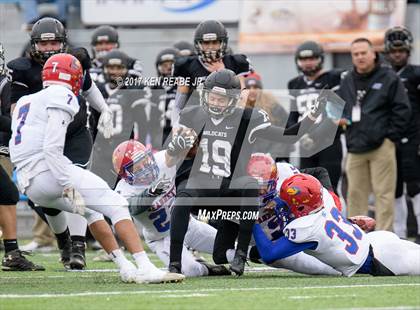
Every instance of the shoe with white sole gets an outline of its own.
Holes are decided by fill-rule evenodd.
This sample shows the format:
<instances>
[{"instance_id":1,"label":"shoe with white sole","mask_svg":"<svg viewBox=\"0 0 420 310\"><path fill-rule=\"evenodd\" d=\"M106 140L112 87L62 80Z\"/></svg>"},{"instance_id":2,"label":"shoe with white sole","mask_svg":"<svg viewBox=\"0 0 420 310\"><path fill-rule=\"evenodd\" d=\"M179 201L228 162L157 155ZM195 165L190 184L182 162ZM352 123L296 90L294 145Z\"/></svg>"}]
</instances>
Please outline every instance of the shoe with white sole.
<instances>
[{"instance_id":1,"label":"shoe with white sole","mask_svg":"<svg viewBox=\"0 0 420 310\"><path fill-rule=\"evenodd\" d=\"M150 263L137 269L138 271L136 283L163 283L180 282L184 280L185 276L182 274L176 273L172 273L158 269L157 267Z\"/></svg>"},{"instance_id":2,"label":"shoe with white sole","mask_svg":"<svg viewBox=\"0 0 420 310\"><path fill-rule=\"evenodd\" d=\"M138 271L134 264L131 263L126 266L120 269L119 272L121 280L126 283L133 283L137 282L136 279L138 276Z\"/></svg>"}]
</instances>

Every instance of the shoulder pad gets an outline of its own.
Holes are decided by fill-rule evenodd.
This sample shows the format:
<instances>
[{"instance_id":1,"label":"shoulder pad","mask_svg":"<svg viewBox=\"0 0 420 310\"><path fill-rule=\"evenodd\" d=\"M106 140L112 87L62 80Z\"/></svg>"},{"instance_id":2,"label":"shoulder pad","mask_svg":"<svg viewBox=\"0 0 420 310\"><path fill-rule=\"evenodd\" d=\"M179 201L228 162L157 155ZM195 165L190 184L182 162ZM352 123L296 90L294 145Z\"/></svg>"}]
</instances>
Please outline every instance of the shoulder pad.
<instances>
[{"instance_id":1,"label":"shoulder pad","mask_svg":"<svg viewBox=\"0 0 420 310\"><path fill-rule=\"evenodd\" d=\"M193 56L185 56L177 57L175 63L176 66L182 66L188 63L190 63L198 56L191 55Z\"/></svg>"},{"instance_id":2,"label":"shoulder pad","mask_svg":"<svg viewBox=\"0 0 420 310\"><path fill-rule=\"evenodd\" d=\"M234 62L241 63L249 63L249 60L247 56L243 54L234 54L232 55L227 55L225 56L230 57L232 58Z\"/></svg>"},{"instance_id":3,"label":"shoulder pad","mask_svg":"<svg viewBox=\"0 0 420 310\"><path fill-rule=\"evenodd\" d=\"M88 52L86 48L82 47L72 47L74 48L70 48L68 52L69 53L76 57L80 62L82 66L85 71L90 69L91 67L91 60Z\"/></svg>"},{"instance_id":4,"label":"shoulder pad","mask_svg":"<svg viewBox=\"0 0 420 310\"><path fill-rule=\"evenodd\" d=\"M7 67L12 70L16 70L23 71L30 69L32 67L31 60L27 57L20 57L10 61L7 63Z\"/></svg>"},{"instance_id":5,"label":"shoulder pad","mask_svg":"<svg viewBox=\"0 0 420 310\"><path fill-rule=\"evenodd\" d=\"M79 103L77 98L72 91L64 87L60 86L56 87L55 86L51 86L47 88L46 87L44 95L48 98L46 101L46 107L57 108L63 110L69 113L72 117L79 112Z\"/></svg>"},{"instance_id":6,"label":"shoulder pad","mask_svg":"<svg viewBox=\"0 0 420 310\"><path fill-rule=\"evenodd\" d=\"M302 77L300 76L298 76L288 81L288 89L294 89L294 85L299 82L299 81Z\"/></svg>"}]
</instances>

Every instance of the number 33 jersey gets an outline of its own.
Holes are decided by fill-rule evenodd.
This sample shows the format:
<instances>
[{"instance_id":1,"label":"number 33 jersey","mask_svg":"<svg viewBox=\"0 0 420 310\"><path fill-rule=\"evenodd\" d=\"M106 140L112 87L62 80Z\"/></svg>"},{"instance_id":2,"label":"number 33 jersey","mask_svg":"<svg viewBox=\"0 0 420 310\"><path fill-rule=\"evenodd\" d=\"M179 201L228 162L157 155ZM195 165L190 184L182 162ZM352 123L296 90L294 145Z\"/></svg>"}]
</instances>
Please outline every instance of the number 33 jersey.
<instances>
[{"instance_id":1,"label":"number 33 jersey","mask_svg":"<svg viewBox=\"0 0 420 310\"><path fill-rule=\"evenodd\" d=\"M291 241L296 243L313 242L317 242L318 244L315 250L306 250L305 253L313 256L347 276L352 276L363 265L367 258L369 251L370 244L365 233L360 229L346 220L335 207L334 200L327 190L323 189L324 208L316 213L298 218L290 222L284 229L284 235Z\"/></svg>"},{"instance_id":2,"label":"number 33 jersey","mask_svg":"<svg viewBox=\"0 0 420 310\"><path fill-rule=\"evenodd\" d=\"M149 242L159 240L169 235L170 225L170 209L174 201L176 192L174 183L167 191L156 197L151 208L148 210L135 216L135 218L141 225L144 238ZM167 167L165 160L165 151L161 151L154 154L155 159L159 169L159 179L169 179L174 180L176 172L176 167ZM128 184L125 180L120 180L117 185L115 190L126 198L138 195L148 187L146 186L137 186Z\"/></svg>"}]
</instances>

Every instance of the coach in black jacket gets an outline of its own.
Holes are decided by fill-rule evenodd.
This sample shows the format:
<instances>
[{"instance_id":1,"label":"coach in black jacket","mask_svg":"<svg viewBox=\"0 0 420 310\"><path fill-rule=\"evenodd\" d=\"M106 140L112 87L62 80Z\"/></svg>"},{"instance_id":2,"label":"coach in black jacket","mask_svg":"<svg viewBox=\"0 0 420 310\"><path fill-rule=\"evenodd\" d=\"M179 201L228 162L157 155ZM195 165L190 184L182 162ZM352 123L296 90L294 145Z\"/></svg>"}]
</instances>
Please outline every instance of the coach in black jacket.
<instances>
[{"instance_id":1,"label":"coach in black jacket","mask_svg":"<svg viewBox=\"0 0 420 310\"><path fill-rule=\"evenodd\" d=\"M368 206L368 195L372 190L375 195L377 230L392 230L394 203L394 197L396 185L396 168L395 145L401 138L408 125L411 113L409 102L404 86L396 74L388 68L382 67L377 60L377 56L369 39L361 38L351 42L351 54L354 67L341 81L339 94L346 102L344 117L347 121L346 138L348 153L346 168L348 179L348 216L367 214Z\"/></svg>"}]
</instances>

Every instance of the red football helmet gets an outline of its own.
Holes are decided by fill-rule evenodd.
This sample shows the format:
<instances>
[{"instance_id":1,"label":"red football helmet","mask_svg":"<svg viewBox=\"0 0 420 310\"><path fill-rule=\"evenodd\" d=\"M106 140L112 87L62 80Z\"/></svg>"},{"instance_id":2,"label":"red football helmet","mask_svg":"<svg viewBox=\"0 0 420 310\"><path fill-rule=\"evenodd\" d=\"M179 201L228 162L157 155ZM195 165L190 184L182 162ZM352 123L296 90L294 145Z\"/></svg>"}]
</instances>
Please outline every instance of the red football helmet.
<instances>
[{"instance_id":1,"label":"red football helmet","mask_svg":"<svg viewBox=\"0 0 420 310\"><path fill-rule=\"evenodd\" d=\"M159 168L150 149L148 149L141 143L135 140L128 140L118 145L114 151L112 159L115 172L123 179L127 181L129 184L136 185L149 185L156 180L159 174Z\"/></svg>"},{"instance_id":2,"label":"red football helmet","mask_svg":"<svg viewBox=\"0 0 420 310\"><path fill-rule=\"evenodd\" d=\"M297 218L311 214L321 209L323 205L322 185L317 179L310 175L306 174L296 174L283 181L280 191L280 198L287 203L292 213Z\"/></svg>"},{"instance_id":3,"label":"red football helmet","mask_svg":"<svg viewBox=\"0 0 420 310\"><path fill-rule=\"evenodd\" d=\"M44 87L49 85L53 85L57 84L65 86L72 90L77 97L82 86L83 74L83 70L81 65L78 59L72 55L63 53L52 55L44 65L42 73L42 78Z\"/></svg>"},{"instance_id":4,"label":"red football helmet","mask_svg":"<svg viewBox=\"0 0 420 310\"><path fill-rule=\"evenodd\" d=\"M271 156L267 154L261 153L252 154L247 166L247 171L248 175L253 177L257 179L259 186L259 192L261 200L262 206L265 206L269 201L275 197L276 193L276 189L278 180L277 167L275 162Z\"/></svg>"}]
</instances>

